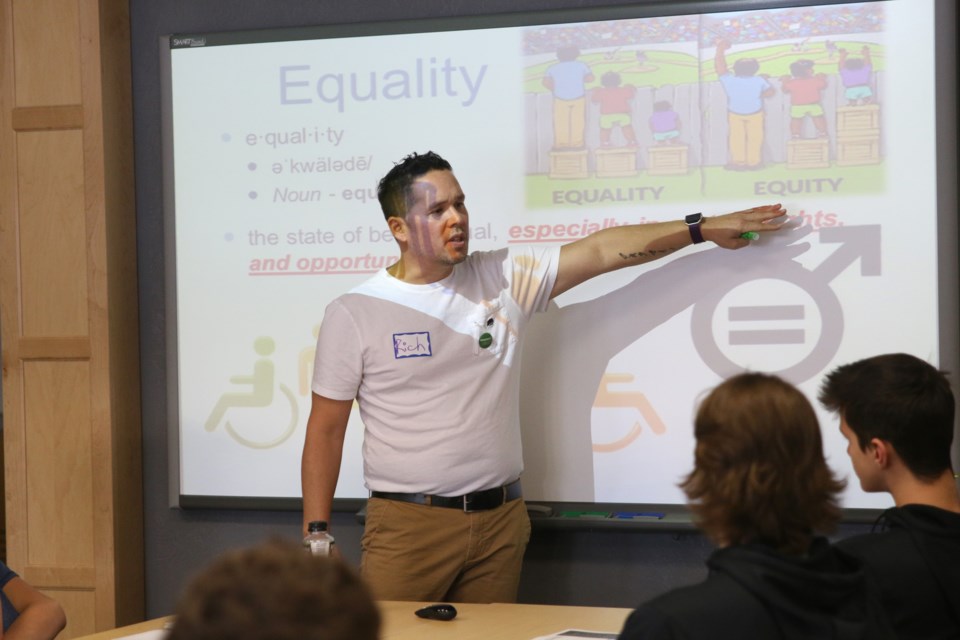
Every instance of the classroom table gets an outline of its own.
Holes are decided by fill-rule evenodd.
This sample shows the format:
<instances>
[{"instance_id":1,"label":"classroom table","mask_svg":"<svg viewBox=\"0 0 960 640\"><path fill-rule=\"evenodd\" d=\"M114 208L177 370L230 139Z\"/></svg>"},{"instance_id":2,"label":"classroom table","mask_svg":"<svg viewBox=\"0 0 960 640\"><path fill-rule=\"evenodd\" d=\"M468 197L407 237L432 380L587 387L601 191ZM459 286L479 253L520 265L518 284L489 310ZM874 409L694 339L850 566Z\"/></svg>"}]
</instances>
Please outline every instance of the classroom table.
<instances>
[{"instance_id":1,"label":"classroom table","mask_svg":"<svg viewBox=\"0 0 960 640\"><path fill-rule=\"evenodd\" d=\"M528 640L569 629L579 629L591 631L618 632L631 609L615 608L498 603L488 604L455 604L459 615L449 622L420 619L413 612L425 603L383 601L379 603L383 618L380 640ZM83 637L77 640L114 640L160 629L173 618L169 616ZM149 636L142 636L136 640L155 640Z\"/></svg>"}]
</instances>

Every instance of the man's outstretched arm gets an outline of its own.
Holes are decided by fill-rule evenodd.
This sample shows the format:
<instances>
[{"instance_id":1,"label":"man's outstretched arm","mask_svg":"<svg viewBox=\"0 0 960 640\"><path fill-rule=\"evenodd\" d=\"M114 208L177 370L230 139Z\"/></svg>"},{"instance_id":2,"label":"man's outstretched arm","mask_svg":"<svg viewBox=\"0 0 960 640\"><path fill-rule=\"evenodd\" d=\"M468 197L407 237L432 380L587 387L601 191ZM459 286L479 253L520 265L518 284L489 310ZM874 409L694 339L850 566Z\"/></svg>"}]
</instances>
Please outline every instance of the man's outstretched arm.
<instances>
[{"instance_id":1,"label":"man's outstretched arm","mask_svg":"<svg viewBox=\"0 0 960 640\"><path fill-rule=\"evenodd\" d=\"M625 267L642 264L670 254L693 243L689 229L684 221L665 222L631 225L603 229L584 238L561 247L557 279L550 297L554 297L595 276ZM779 229L787 220L775 221L786 213L778 203L703 219L701 227L703 239L726 249L738 249L748 245L750 241L740 236L748 232L761 232Z\"/></svg>"}]
</instances>

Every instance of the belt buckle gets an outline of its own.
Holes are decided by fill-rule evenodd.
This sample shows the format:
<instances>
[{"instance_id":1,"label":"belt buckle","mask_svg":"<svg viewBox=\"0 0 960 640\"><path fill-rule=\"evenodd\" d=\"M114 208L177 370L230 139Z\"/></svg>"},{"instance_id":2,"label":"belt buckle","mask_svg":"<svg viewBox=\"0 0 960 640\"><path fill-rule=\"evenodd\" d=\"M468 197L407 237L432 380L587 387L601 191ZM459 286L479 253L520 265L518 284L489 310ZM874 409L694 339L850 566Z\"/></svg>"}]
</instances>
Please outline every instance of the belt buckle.
<instances>
[{"instance_id":1,"label":"belt buckle","mask_svg":"<svg viewBox=\"0 0 960 640\"><path fill-rule=\"evenodd\" d=\"M507 502L507 489L505 485L494 489L485 490L463 495L463 509L464 513L469 513L482 510L488 510L495 507L489 506L489 500L485 499L479 509L472 509L471 499L478 496L482 496L485 498L498 489L500 492L500 502L497 506L501 506Z\"/></svg>"},{"instance_id":2,"label":"belt buckle","mask_svg":"<svg viewBox=\"0 0 960 640\"><path fill-rule=\"evenodd\" d=\"M463 495L463 513L470 513L476 511L483 509L473 509L472 506L474 499L480 492L474 492Z\"/></svg>"}]
</instances>

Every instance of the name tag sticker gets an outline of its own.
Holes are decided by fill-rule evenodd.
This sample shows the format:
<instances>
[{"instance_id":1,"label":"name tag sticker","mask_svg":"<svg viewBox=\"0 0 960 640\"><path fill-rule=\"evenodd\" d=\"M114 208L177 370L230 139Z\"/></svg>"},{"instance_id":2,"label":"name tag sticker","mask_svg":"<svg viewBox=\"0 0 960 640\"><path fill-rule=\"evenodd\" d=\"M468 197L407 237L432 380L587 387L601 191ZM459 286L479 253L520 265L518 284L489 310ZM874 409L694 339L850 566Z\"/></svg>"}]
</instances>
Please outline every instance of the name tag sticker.
<instances>
[{"instance_id":1,"label":"name tag sticker","mask_svg":"<svg viewBox=\"0 0 960 640\"><path fill-rule=\"evenodd\" d=\"M395 359L415 357L421 357L432 356L432 351L429 332L393 333L393 340Z\"/></svg>"}]
</instances>

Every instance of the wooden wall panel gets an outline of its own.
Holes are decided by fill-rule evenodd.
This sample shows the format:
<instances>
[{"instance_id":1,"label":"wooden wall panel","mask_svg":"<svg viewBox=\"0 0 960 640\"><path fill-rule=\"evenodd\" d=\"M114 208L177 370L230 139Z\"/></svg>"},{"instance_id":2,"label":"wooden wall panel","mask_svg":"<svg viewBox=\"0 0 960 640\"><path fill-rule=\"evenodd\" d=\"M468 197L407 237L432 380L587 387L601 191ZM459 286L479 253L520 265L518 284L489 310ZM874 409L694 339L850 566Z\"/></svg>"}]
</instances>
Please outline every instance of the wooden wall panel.
<instances>
[{"instance_id":1,"label":"wooden wall panel","mask_svg":"<svg viewBox=\"0 0 960 640\"><path fill-rule=\"evenodd\" d=\"M58 640L64 640L143 619L143 541L134 196L133 189L128 0L0 0L0 225L0 305L4 416L4 460L9 564L29 582L62 603L69 624Z\"/></svg>"},{"instance_id":2,"label":"wooden wall panel","mask_svg":"<svg viewBox=\"0 0 960 640\"><path fill-rule=\"evenodd\" d=\"M86 243L77 241L85 237L83 134L79 131L44 131L17 134L18 180L21 278L22 336L43 336L86 335L88 331L87 294Z\"/></svg>"},{"instance_id":3,"label":"wooden wall panel","mask_svg":"<svg viewBox=\"0 0 960 640\"><path fill-rule=\"evenodd\" d=\"M26 433L27 516L31 533L26 559L30 566L94 567L94 521L93 512L89 364L82 361L38 361L23 363L23 396Z\"/></svg>"},{"instance_id":4,"label":"wooden wall panel","mask_svg":"<svg viewBox=\"0 0 960 640\"><path fill-rule=\"evenodd\" d=\"M12 0L13 27L16 34L14 42L14 54L16 78L15 106L81 104L81 61L79 21L79 11L77 0Z\"/></svg>"},{"instance_id":5,"label":"wooden wall panel","mask_svg":"<svg viewBox=\"0 0 960 640\"><path fill-rule=\"evenodd\" d=\"M63 640L67 638L75 638L92 634L97 632L95 617L95 595L93 590L73 590L43 589L43 593L60 603L68 613L68 619L66 628L56 639Z\"/></svg>"}]
</instances>

